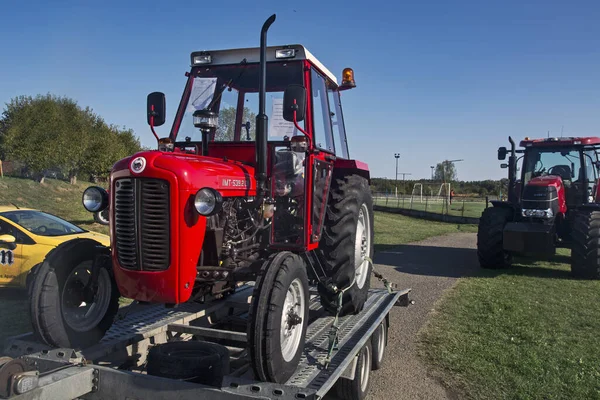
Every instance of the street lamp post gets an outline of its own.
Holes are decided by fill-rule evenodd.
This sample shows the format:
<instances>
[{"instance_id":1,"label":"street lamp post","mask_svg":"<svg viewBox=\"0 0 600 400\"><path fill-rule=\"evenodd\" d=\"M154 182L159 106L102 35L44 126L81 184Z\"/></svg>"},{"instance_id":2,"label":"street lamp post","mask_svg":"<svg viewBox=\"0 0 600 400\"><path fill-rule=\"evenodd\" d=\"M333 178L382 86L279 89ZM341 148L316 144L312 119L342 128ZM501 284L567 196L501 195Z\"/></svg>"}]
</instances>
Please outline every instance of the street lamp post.
<instances>
[{"instance_id":1,"label":"street lamp post","mask_svg":"<svg viewBox=\"0 0 600 400\"><path fill-rule=\"evenodd\" d=\"M395 192L396 197L398 196L398 192L397 188L398 182L398 162L400 157L400 153L395 153L394 156L396 160L396 165L395 184L395 188L396 194Z\"/></svg>"},{"instance_id":2,"label":"street lamp post","mask_svg":"<svg viewBox=\"0 0 600 400\"><path fill-rule=\"evenodd\" d=\"M431 170L431 178L432 182L434 178L434 168L435 168L434 166L430 166Z\"/></svg>"}]
</instances>

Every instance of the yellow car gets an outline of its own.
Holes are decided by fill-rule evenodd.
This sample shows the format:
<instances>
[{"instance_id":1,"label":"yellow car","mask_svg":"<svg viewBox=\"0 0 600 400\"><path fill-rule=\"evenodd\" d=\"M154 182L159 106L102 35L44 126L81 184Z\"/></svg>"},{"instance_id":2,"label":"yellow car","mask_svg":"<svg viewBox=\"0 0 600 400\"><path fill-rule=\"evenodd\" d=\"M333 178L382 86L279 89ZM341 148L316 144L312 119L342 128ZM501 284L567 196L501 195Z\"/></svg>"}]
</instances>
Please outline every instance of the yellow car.
<instances>
[{"instance_id":1,"label":"yellow car","mask_svg":"<svg viewBox=\"0 0 600 400\"><path fill-rule=\"evenodd\" d=\"M87 238L95 240L106 246L110 245L109 236L103 234L87 231L56 216L37 210L4 206L0 206L0 287L11 287L26 288L29 271L35 266L42 263L48 252L62 243L75 238Z\"/></svg>"}]
</instances>

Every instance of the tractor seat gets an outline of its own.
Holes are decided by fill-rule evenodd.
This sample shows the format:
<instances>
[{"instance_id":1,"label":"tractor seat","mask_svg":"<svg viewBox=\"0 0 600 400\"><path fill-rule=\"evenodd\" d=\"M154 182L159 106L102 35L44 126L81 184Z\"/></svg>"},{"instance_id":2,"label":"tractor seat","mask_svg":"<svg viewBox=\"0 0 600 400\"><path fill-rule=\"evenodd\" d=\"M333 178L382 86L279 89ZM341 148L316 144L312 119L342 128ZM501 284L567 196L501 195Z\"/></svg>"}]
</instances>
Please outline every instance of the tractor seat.
<instances>
[{"instance_id":1,"label":"tractor seat","mask_svg":"<svg viewBox=\"0 0 600 400\"><path fill-rule=\"evenodd\" d=\"M550 168L550 169L548 173L550 175L558 175L564 181L571 181L572 179L572 172L570 166L566 165L557 165Z\"/></svg>"}]
</instances>

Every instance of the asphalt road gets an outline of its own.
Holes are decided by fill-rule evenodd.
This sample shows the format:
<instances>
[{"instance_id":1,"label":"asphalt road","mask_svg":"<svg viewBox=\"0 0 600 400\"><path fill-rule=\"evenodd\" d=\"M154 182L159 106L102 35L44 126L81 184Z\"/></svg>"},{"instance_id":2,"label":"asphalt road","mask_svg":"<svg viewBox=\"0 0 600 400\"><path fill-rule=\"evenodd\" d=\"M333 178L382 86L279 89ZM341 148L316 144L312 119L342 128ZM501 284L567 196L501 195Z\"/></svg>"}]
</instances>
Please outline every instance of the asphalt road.
<instances>
[{"instance_id":1,"label":"asphalt road","mask_svg":"<svg viewBox=\"0 0 600 400\"><path fill-rule=\"evenodd\" d=\"M456 399L454 395L446 390L439 382L429 376L427 369L416 355L416 335L426 321L436 302L445 291L453 286L459 277L466 276L477 270L478 266L476 254L476 233L462 233L432 238L419 242L379 251L375 257L375 268L387 278L398 284L398 288L412 288L411 298L416 303L407 308L395 307L391 310L389 337L383 368L377 371L372 371L369 399L426 399L430 400L441 399ZM372 279L372 287L382 286L376 280Z\"/></svg>"}]
</instances>

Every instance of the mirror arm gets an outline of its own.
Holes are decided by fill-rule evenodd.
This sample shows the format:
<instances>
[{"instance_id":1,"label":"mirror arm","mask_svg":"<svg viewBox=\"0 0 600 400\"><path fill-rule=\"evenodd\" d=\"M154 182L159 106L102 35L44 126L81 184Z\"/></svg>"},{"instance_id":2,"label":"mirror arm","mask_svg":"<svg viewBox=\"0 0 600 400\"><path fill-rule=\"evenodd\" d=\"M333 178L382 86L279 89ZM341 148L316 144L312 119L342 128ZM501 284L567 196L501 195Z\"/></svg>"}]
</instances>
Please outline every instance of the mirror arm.
<instances>
[{"instance_id":1,"label":"mirror arm","mask_svg":"<svg viewBox=\"0 0 600 400\"><path fill-rule=\"evenodd\" d=\"M151 108L152 114L150 118L150 126L151 130L155 137L158 143L159 139L159 138L154 128L154 105L152 105Z\"/></svg>"},{"instance_id":2,"label":"mirror arm","mask_svg":"<svg viewBox=\"0 0 600 400\"><path fill-rule=\"evenodd\" d=\"M294 110L293 113L293 122L297 130L298 130L306 136L309 142L309 149L312 149L312 141L307 132L301 128L298 124L296 114L296 110ZM294 99L294 105L296 105L296 99Z\"/></svg>"}]
</instances>

